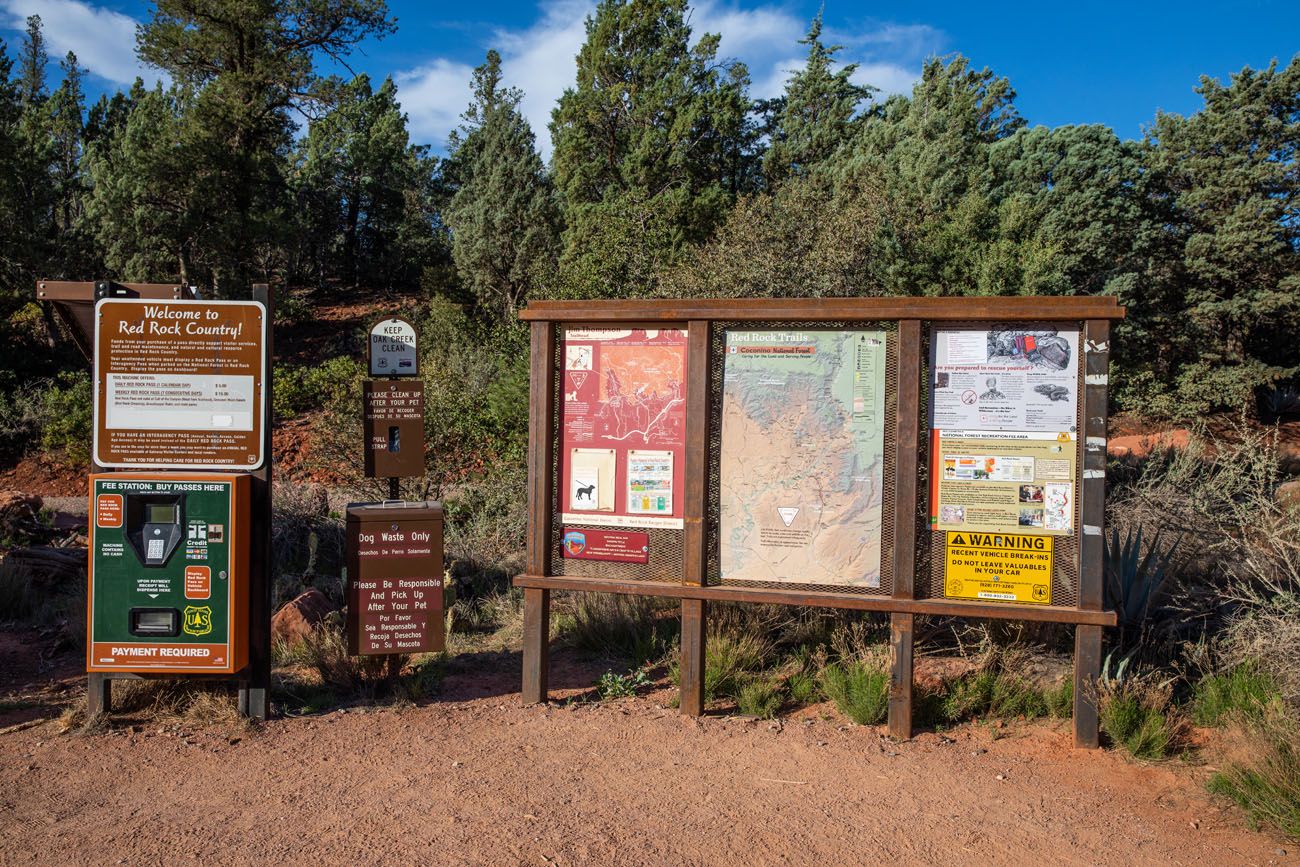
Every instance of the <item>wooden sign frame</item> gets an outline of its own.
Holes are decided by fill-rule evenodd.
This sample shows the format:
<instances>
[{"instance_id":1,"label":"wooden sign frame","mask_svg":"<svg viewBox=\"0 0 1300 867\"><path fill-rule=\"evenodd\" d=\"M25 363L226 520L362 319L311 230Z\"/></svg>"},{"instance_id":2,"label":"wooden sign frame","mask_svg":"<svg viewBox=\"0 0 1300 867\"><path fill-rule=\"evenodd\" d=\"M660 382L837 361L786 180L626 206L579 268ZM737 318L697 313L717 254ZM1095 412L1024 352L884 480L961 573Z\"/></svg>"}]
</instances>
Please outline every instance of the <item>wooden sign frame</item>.
<instances>
[{"instance_id":1,"label":"wooden sign frame","mask_svg":"<svg viewBox=\"0 0 1300 867\"><path fill-rule=\"evenodd\" d=\"M1075 625L1074 728L1076 746L1098 746L1098 721L1093 682L1100 673L1102 627L1116 624L1116 613L1103 609L1104 507L1110 322L1123 318L1126 310L1110 297L1015 297L985 298L896 298L535 301L519 314L531 329L527 565L513 583L525 591L522 698L529 704L547 699L550 591L563 590L658 596L682 600L680 683L682 713L693 716L703 713L706 618L708 601L815 606L889 612L891 625L891 676L888 725L891 736L908 739L912 732L912 670L914 617L919 614L1056 622ZM897 368L889 444L893 506L882 515L891 533L888 594L841 592L825 588L738 586L710 581L710 519L709 498L713 339L725 323L782 323L782 327L891 327ZM1078 330L1081 389L1076 464L1077 522L1072 535L1057 538L1057 551L1069 547L1077 581L1070 605L964 601L933 596L918 582L918 542L930 529L919 526L929 494L919 483L926 471L921 462L929 432L922 405L928 333L932 325L962 323L974 327L1044 321ZM557 524L555 466L560 408L556 356L563 328L681 328L687 332L684 522L680 574L626 577L566 573L554 559Z\"/></svg>"}]
</instances>

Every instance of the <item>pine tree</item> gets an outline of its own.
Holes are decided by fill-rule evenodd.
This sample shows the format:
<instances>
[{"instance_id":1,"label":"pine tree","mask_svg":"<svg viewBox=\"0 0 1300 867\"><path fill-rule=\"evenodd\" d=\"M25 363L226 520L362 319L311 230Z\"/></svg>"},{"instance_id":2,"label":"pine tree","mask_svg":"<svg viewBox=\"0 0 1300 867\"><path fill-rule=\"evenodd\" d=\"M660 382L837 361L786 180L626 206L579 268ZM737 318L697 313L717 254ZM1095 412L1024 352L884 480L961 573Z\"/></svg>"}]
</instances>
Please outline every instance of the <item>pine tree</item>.
<instances>
[{"instance_id":1,"label":"pine tree","mask_svg":"<svg viewBox=\"0 0 1300 867\"><path fill-rule=\"evenodd\" d=\"M396 85L388 77L376 91L365 74L335 88L331 109L313 122L298 149L294 186L299 212L307 215L304 228L304 266L318 277L336 274L356 287L365 281L377 288L389 288L414 276L413 272L429 255L428 247L434 242L429 200L431 179L437 168L424 147L410 145L406 117L399 108Z\"/></svg>"},{"instance_id":2,"label":"pine tree","mask_svg":"<svg viewBox=\"0 0 1300 867\"><path fill-rule=\"evenodd\" d=\"M84 94L81 86L83 71L78 65L75 53L69 52L61 64L64 80L49 100L50 130L54 148L54 159L52 170L56 203L55 225L58 232L70 232L81 215L83 187L81 180L81 162L84 133Z\"/></svg>"},{"instance_id":3,"label":"pine tree","mask_svg":"<svg viewBox=\"0 0 1300 867\"><path fill-rule=\"evenodd\" d=\"M200 187L195 178L200 174L192 162L192 152L177 145L184 140L186 103L184 93L175 88L164 92L160 84L150 91L133 91L132 106L120 131L102 136L88 149L86 161L91 190L86 203L86 221L104 259L109 276L126 281L152 281L178 278L188 283L197 266L205 265L206 233L211 230L209 211L195 198Z\"/></svg>"},{"instance_id":4,"label":"pine tree","mask_svg":"<svg viewBox=\"0 0 1300 867\"><path fill-rule=\"evenodd\" d=\"M21 176L21 165L17 158L22 146L20 125L22 114L20 81L11 78L13 65L4 42L0 40L0 154L10 155L0 161L0 329L4 328L10 314L29 298L31 289L23 263L26 252L26 223L24 185Z\"/></svg>"},{"instance_id":5,"label":"pine tree","mask_svg":"<svg viewBox=\"0 0 1300 867\"><path fill-rule=\"evenodd\" d=\"M500 56L494 49L474 72L472 88L474 98L450 144L450 159L458 186L447 211L447 221L453 233L452 255L460 279L472 292L481 307L507 320L553 267L558 251L559 216L553 190L536 149L533 131L519 110L522 91L501 86Z\"/></svg>"},{"instance_id":6,"label":"pine tree","mask_svg":"<svg viewBox=\"0 0 1300 867\"><path fill-rule=\"evenodd\" d=\"M805 174L814 166L830 158L837 148L852 137L861 104L872 96L874 88L854 84L851 79L858 66L850 63L834 70L834 56L842 47L821 42L822 15L819 11L801 44L809 46L806 63L788 82L771 133L771 144L764 157L763 170L769 186L775 186L792 174Z\"/></svg>"},{"instance_id":7,"label":"pine tree","mask_svg":"<svg viewBox=\"0 0 1300 867\"><path fill-rule=\"evenodd\" d=\"M651 281L658 263L672 259L688 243L705 238L721 220L737 194L738 157L746 132L748 72L738 64L720 64L716 59L719 35L706 33L692 47L686 0L603 0L586 23L587 38L577 58L577 84L563 93L551 119L554 179L565 211L565 267L576 294L603 294Z\"/></svg>"},{"instance_id":8,"label":"pine tree","mask_svg":"<svg viewBox=\"0 0 1300 867\"><path fill-rule=\"evenodd\" d=\"M209 277L219 293L244 286L251 275L267 276L283 246L288 202L285 174L294 126L288 112L296 106L310 111L318 104L322 82L313 62L318 54L342 61L357 43L371 35L384 35L394 29L383 0L287 0L273 4L256 0L159 0L149 20L137 29L139 58L164 70L183 91L184 122L177 140L193 173L187 200L203 230L192 259Z\"/></svg>"},{"instance_id":9,"label":"pine tree","mask_svg":"<svg viewBox=\"0 0 1300 867\"><path fill-rule=\"evenodd\" d=\"M48 62L48 57L45 47L42 20L39 15L31 15L26 18L25 39L19 61L18 79L20 99L24 107L43 101L46 95L45 73Z\"/></svg>"},{"instance_id":10,"label":"pine tree","mask_svg":"<svg viewBox=\"0 0 1300 867\"><path fill-rule=\"evenodd\" d=\"M1181 372L1180 394L1189 406L1253 407L1256 389L1300 376L1294 336L1300 328L1300 95L1300 58L1299 54L1283 69L1275 62L1263 70L1242 69L1226 85L1205 76L1198 90L1204 99L1204 109L1188 118L1160 112L1148 137L1151 168L1161 176L1175 212L1172 223L1181 244L1187 335L1198 350L1197 359Z\"/></svg>"}]
</instances>

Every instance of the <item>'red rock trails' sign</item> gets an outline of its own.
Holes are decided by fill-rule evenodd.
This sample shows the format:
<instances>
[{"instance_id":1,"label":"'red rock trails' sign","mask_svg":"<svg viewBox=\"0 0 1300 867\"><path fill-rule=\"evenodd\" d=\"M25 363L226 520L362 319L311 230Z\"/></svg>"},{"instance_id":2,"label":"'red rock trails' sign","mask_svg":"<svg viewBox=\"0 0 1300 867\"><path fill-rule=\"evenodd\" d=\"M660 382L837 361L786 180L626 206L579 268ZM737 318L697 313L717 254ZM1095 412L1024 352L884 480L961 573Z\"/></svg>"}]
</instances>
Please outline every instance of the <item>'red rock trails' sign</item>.
<instances>
[{"instance_id":1,"label":"'red rock trails' sign","mask_svg":"<svg viewBox=\"0 0 1300 867\"><path fill-rule=\"evenodd\" d=\"M353 504L347 510L348 591L347 636L351 655L375 655L432 652L445 649L443 621L443 511L437 502L399 503Z\"/></svg>"},{"instance_id":2,"label":"'red rock trails' sign","mask_svg":"<svg viewBox=\"0 0 1300 867\"><path fill-rule=\"evenodd\" d=\"M94 423L94 461L101 466L114 468L217 469L252 471L263 464L263 422L266 381L264 352L267 318L264 305L249 301L158 301L134 299L103 299L96 304Z\"/></svg>"}]
</instances>

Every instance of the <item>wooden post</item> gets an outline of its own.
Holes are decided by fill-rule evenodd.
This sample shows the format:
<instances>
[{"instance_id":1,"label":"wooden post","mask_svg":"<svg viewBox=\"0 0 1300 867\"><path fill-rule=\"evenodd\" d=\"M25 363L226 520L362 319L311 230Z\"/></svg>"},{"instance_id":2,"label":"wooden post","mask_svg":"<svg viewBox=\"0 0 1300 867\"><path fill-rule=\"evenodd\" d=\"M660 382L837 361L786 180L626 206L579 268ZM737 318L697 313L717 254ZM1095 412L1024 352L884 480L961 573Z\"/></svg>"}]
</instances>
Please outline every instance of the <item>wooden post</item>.
<instances>
[{"instance_id":1,"label":"wooden post","mask_svg":"<svg viewBox=\"0 0 1300 867\"><path fill-rule=\"evenodd\" d=\"M552 426L554 411L554 358L556 346L556 327L551 321L535 321L531 323L529 444L528 461L528 495L529 529L527 540L527 570L530 575L545 576L551 572L553 443ZM546 589L525 589L522 698L528 705L547 701L549 663L549 623L550 591Z\"/></svg>"},{"instance_id":2,"label":"wooden post","mask_svg":"<svg viewBox=\"0 0 1300 867\"><path fill-rule=\"evenodd\" d=\"M705 627L707 604L703 599L683 599L681 603L682 617L681 644L681 662L679 672L680 711L683 715L698 716L703 714L705 703L704 673L706 662Z\"/></svg>"},{"instance_id":3,"label":"wooden post","mask_svg":"<svg viewBox=\"0 0 1300 867\"><path fill-rule=\"evenodd\" d=\"M686 407L683 560L683 585L703 586L707 574L707 513L710 369L710 330L708 320L691 320L688 326L688 341ZM704 674L706 658L707 603L702 600L682 599L679 680L679 708L684 715L697 716L703 712L705 703Z\"/></svg>"},{"instance_id":4,"label":"wooden post","mask_svg":"<svg viewBox=\"0 0 1300 867\"><path fill-rule=\"evenodd\" d=\"M893 517L893 599L915 599L915 570L920 379L921 375L921 329L919 320L905 319L899 322L897 355L898 365L897 400L895 418L895 505ZM913 672L913 638L914 614L892 613L890 617L891 634L890 651L891 674L888 716L888 729L891 736L903 741L912 736Z\"/></svg>"},{"instance_id":5,"label":"wooden post","mask_svg":"<svg viewBox=\"0 0 1300 867\"><path fill-rule=\"evenodd\" d=\"M522 699L525 704L538 704L548 701L549 651L549 622L550 590L529 588L524 591L523 673Z\"/></svg>"},{"instance_id":6,"label":"wooden post","mask_svg":"<svg viewBox=\"0 0 1300 867\"><path fill-rule=\"evenodd\" d=\"M1082 453L1082 469L1079 489L1081 498L1079 541L1079 606L1081 610L1098 611L1103 610L1105 489L1108 395L1109 320L1086 320L1081 340L1084 366ZM1095 748L1099 743L1095 682L1100 673L1102 642L1101 626L1076 626L1073 717L1076 747Z\"/></svg>"},{"instance_id":7,"label":"wooden post","mask_svg":"<svg viewBox=\"0 0 1300 867\"><path fill-rule=\"evenodd\" d=\"M275 578L271 575L272 549L271 541L273 460L272 441L273 407L274 305L268 284L253 284L253 299L263 304L266 318L266 340L263 349L263 374L266 380L262 410L263 452L264 458L261 467L250 474L250 516L252 527L249 549L249 661L245 678L240 682L238 708L242 715L263 720L269 717L272 661L271 643L272 591Z\"/></svg>"}]
</instances>

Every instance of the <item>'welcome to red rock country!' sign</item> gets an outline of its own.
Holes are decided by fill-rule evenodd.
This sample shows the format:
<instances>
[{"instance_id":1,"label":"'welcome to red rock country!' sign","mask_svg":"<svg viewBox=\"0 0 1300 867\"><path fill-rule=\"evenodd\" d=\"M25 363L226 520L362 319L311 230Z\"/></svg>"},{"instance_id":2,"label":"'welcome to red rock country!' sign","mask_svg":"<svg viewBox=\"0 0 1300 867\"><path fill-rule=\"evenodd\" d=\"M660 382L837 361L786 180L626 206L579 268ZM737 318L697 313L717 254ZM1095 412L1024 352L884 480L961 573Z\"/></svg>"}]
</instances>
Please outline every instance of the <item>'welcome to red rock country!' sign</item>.
<instances>
[{"instance_id":1,"label":"'welcome to red rock country!' sign","mask_svg":"<svg viewBox=\"0 0 1300 867\"><path fill-rule=\"evenodd\" d=\"M405 654L440 651L445 648L443 617L443 511L439 502L389 502L373 504L352 504L347 509L348 612L347 629L349 652L354 655Z\"/></svg>"},{"instance_id":2,"label":"'welcome to red rock country!' sign","mask_svg":"<svg viewBox=\"0 0 1300 867\"><path fill-rule=\"evenodd\" d=\"M263 422L266 381L264 348L267 323L266 308L258 301L150 301L135 299L102 299L96 306L94 425L94 459L100 466L116 468L208 469L255 470L263 464Z\"/></svg>"}]
</instances>

